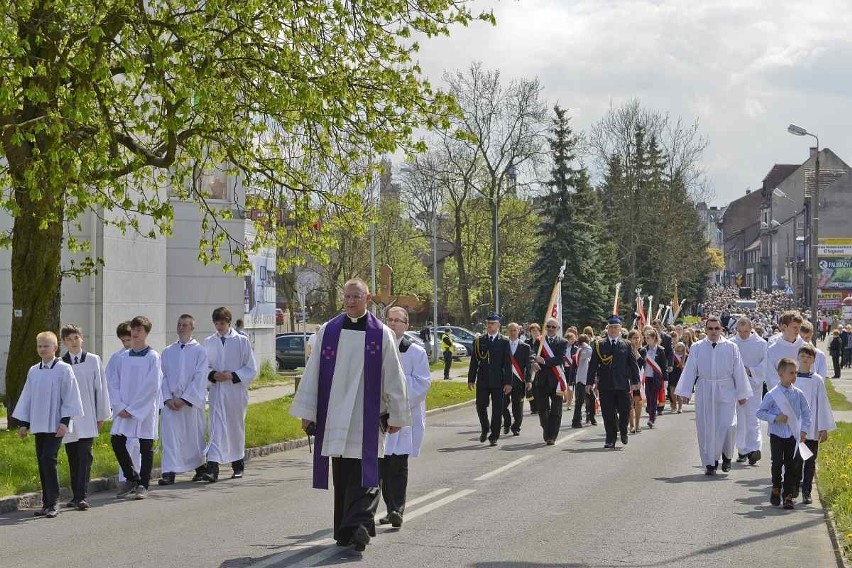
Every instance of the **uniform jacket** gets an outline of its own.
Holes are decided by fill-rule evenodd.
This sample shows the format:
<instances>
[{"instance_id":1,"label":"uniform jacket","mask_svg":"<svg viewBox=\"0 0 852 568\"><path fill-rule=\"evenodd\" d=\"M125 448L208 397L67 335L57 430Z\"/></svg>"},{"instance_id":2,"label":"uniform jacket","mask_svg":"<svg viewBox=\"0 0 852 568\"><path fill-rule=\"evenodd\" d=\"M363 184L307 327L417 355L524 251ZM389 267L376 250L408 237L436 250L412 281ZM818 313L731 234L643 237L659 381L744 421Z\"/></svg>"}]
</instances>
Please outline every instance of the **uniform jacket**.
<instances>
[{"instance_id":1,"label":"uniform jacket","mask_svg":"<svg viewBox=\"0 0 852 568\"><path fill-rule=\"evenodd\" d=\"M614 348L608 338L595 340L587 377L587 385L597 384L599 390L615 390L628 391L632 385L639 385L639 370L630 345L626 340L618 339Z\"/></svg>"},{"instance_id":2,"label":"uniform jacket","mask_svg":"<svg viewBox=\"0 0 852 568\"><path fill-rule=\"evenodd\" d=\"M510 352L510 345L508 339L498 334L492 342L486 333L475 338L470 363L468 378L468 383L476 383L478 389L500 388L503 386L512 384L512 378Z\"/></svg>"},{"instance_id":3,"label":"uniform jacket","mask_svg":"<svg viewBox=\"0 0 852 568\"><path fill-rule=\"evenodd\" d=\"M656 363L660 368L662 372L662 377L657 376L655 380L669 381L667 367L674 363L668 359L666 352L662 345L657 345L656 354L654 359ZM641 364L644 368L647 357L647 347L640 351L643 355L643 361Z\"/></svg>"}]
</instances>

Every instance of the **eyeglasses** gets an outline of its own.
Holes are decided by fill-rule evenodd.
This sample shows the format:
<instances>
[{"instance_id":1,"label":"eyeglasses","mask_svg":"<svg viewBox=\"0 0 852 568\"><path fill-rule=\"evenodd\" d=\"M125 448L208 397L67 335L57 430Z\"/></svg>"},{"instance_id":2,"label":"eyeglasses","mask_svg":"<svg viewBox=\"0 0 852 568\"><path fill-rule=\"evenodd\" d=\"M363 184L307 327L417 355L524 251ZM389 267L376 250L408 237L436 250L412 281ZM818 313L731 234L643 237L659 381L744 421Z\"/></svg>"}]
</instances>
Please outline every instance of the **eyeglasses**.
<instances>
[{"instance_id":1,"label":"eyeglasses","mask_svg":"<svg viewBox=\"0 0 852 568\"><path fill-rule=\"evenodd\" d=\"M546 328L549 329L558 329L558 326L554 325L546 325Z\"/></svg>"},{"instance_id":2,"label":"eyeglasses","mask_svg":"<svg viewBox=\"0 0 852 568\"><path fill-rule=\"evenodd\" d=\"M408 321L406 320L401 319L397 318L388 318L387 321L389 323L408 323Z\"/></svg>"},{"instance_id":3,"label":"eyeglasses","mask_svg":"<svg viewBox=\"0 0 852 568\"><path fill-rule=\"evenodd\" d=\"M363 299L365 297L362 295L344 295L344 301L359 301Z\"/></svg>"},{"instance_id":4,"label":"eyeglasses","mask_svg":"<svg viewBox=\"0 0 852 568\"><path fill-rule=\"evenodd\" d=\"M709 327L709 326L705 328L707 331L720 331L723 329L720 327Z\"/></svg>"}]
</instances>

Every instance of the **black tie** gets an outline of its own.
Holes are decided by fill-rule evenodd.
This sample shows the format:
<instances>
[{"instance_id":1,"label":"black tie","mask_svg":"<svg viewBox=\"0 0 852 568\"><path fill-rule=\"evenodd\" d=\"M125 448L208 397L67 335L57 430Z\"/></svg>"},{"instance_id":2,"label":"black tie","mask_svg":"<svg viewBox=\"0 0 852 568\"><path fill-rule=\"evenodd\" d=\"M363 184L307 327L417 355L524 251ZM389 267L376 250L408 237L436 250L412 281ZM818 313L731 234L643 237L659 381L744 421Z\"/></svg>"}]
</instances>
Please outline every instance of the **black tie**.
<instances>
[{"instance_id":1,"label":"black tie","mask_svg":"<svg viewBox=\"0 0 852 568\"><path fill-rule=\"evenodd\" d=\"M225 338L226 339L223 335L222 337L220 337L222 345L224 346L225 342Z\"/></svg>"},{"instance_id":2,"label":"black tie","mask_svg":"<svg viewBox=\"0 0 852 568\"><path fill-rule=\"evenodd\" d=\"M712 348L714 348L714 350L717 344L715 343L710 344L712 345Z\"/></svg>"},{"instance_id":3,"label":"black tie","mask_svg":"<svg viewBox=\"0 0 852 568\"><path fill-rule=\"evenodd\" d=\"M611 346L614 348L616 345L616 340L612 339L614 340L611 340Z\"/></svg>"},{"instance_id":4,"label":"black tie","mask_svg":"<svg viewBox=\"0 0 852 568\"><path fill-rule=\"evenodd\" d=\"M74 362L73 362L74 364L78 364L78 356L75 356L74 358Z\"/></svg>"},{"instance_id":5,"label":"black tie","mask_svg":"<svg viewBox=\"0 0 852 568\"><path fill-rule=\"evenodd\" d=\"M180 344L180 349L183 349L185 346L185 344ZM224 340L223 343L224 345Z\"/></svg>"}]
</instances>

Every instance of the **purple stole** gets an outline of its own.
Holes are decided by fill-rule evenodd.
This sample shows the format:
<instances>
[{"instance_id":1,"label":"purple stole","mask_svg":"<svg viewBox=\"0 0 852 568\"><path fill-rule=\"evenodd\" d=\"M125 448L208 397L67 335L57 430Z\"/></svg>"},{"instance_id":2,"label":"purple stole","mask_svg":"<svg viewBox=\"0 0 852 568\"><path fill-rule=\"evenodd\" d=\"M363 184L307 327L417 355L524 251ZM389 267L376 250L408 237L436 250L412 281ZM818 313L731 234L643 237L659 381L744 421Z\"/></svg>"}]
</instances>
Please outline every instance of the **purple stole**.
<instances>
[{"instance_id":1,"label":"purple stole","mask_svg":"<svg viewBox=\"0 0 852 568\"><path fill-rule=\"evenodd\" d=\"M379 437L383 326L377 318L368 312L367 317L364 359L365 376L364 387L362 455L362 487L375 487L379 485L378 459L378 445ZM316 432L316 449L313 456L313 487L319 489L328 489L329 460L322 452L330 393L336 362L337 348L344 321L348 316L344 313L330 320L326 325L322 340L318 390Z\"/></svg>"}]
</instances>

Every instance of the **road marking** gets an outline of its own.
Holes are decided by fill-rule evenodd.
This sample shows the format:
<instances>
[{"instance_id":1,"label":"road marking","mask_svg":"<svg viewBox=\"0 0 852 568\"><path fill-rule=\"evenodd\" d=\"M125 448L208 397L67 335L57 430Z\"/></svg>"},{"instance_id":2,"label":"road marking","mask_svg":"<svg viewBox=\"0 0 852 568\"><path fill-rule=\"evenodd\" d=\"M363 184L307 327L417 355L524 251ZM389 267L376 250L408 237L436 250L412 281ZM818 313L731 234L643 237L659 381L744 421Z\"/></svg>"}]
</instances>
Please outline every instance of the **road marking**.
<instances>
[{"instance_id":1,"label":"road marking","mask_svg":"<svg viewBox=\"0 0 852 568\"><path fill-rule=\"evenodd\" d=\"M404 519L409 521L419 516L430 512L440 507L469 495L476 491L471 489L466 489L450 495L411 512L406 512ZM303 559L297 563L290 565L293 568L308 568L320 562L339 554L345 553L351 557L351 549L342 549L335 546L331 548L323 550Z\"/></svg>"},{"instance_id":2,"label":"road marking","mask_svg":"<svg viewBox=\"0 0 852 568\"><path fill-rule=\"evenodd\" d=\"M522 457L516 460L496 469L492 471L482 475L474 479L474 481L483 481L500 474L534 457L534 456L530 454Z\"/></svg>"},{"instance_id":3,"label":"road marking","mask_svg":"<svg viewBox=\"0 0 852 568\"><path fill-rule=\"evenodd\" d=\"M571 434L565 436L559 439L555 442L555 445L559 445L572 439L582 434L583 433L583 429L578 429L577 431Z\"/></svg>"}]
</instances>

